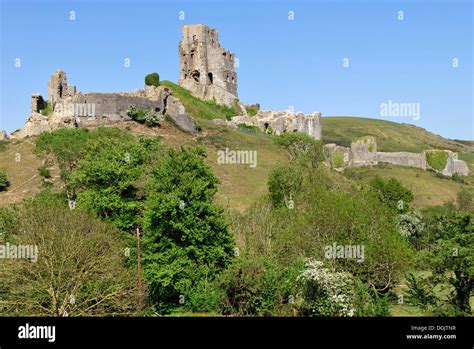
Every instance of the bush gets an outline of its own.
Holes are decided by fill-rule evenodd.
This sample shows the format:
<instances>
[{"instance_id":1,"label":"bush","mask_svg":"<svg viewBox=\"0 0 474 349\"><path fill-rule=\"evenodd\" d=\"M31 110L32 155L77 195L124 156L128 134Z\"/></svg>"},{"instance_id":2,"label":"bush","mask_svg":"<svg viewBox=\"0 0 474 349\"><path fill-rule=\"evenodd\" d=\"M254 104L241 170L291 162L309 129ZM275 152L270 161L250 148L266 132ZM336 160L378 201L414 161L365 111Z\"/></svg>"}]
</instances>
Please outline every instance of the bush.
<instances>
[{"instance_id":1,"label":"bush","mask_svg":"<svg viewBox=\"0 0 474 349\"><path fill-rule=\"evenodd\" d=\"M332 158L332 164L334 168L341 168L344 164L344 154L342 151L338 150L336 150Z\"/></svg>"},{"instance_id":2,"label":"bush","mask_svg":"<svg viewBox=\"0 0 474 349\"><path fill-rule=\"evenodd\" d=\"M276 207L288 206L290 199L294 199L301 187L303 178L299 172L294 166L288 165L277 165L270 174L268 180L268 187L273 205Z\"/></svg>"},{"instance_id":3,"label":"bush","mask_svg":"<svg viewBox=\"0 0 474 349\"><path fill-rule=\"evenodd\" d=\"M289 157L290 161L295 161L295 163L305 167L316 168L325 158L324 153L324 149L321 142L306 134L296 132L292 133L284 133L279 136L275 137L275 143L284 149L285 149Z\"/></svg>"},{"instance_id":4,"label":"bush","mask_svg":"<svg viewBox=\"0 0 474 349\"><path fill-rule=\"evenodd\" d=\"M10 183L5 172L0 170L0 191L5 191L8 187Z\"/></svg>"},{"instance_id":5,"label":"bush","mask_svg":"<svg viewBox=\"0 0 474 349\"><path fill-rule=\"evenodd\" d=\"M426 159L428 164L434 169L440 171L442 171L446 166L448 158L448 154L446 151L440 150L434 150L432 151L427 151L426 154Z\"/></svg>"},{"instance_id":6,"label":"bush","mask_svg":"<svg viewBox=\"0 0 474 349\"><path fill-rule=\"evenodd\" d=\"M250 107L246 107L247 114L250 116L254 116L258 113L258 109L255 107L248 106Z\"/></svg>"},{"instance_id":7,"label":"bush","mask_svg":"<svg viewBox=\"0 0 474 349\"><path fill-rule=\"evenodd\" d=\"M250 316L263 316L279 314L286 315L293 315L296 305L296 300L298 292L297 279L303 268L303 263L298 261L286 266L279 265L269 258L243 256L236 259L232 265L218 277L219 287L223 290L225 297L221 305L223 314L229 315Z\"/></svg>"},{"instance_id":8,"label":"bush","mask_svg":"<svg viewBox=\"0 0 474 349\"><path fill-rule=\"evenodd\" d=\"M390 178L389 180L385 180L378 176L375 176L370 183L371 186L377 194L381 202L385 204L389 207L395 210L395 209L401 212L407 212L409 208L408 203L412 202L414 198L413 193L409 189L405 188L401 182L394 178Z\"/></svg>"},{"instance_id":9,"label":"bush","mask_svg":"<svg viewBox=\"0 0 474 349\"><path fill-rule=\"evenodd\" d=\"M149 127L158 126L159 126L161 119L161 115L153 111L140 109L135 107L134 105L130 105L127 110L127 115L137 122L142 123Z\"/></svg>"},{"instance_id":10,"label":"bush","mask_svg":"<svg viewBox=\"0 0 474 349\"><path fill-rule=\"evenodd\" d=\"M49 116L53 111L51 102L47 101L45 101L45 108L40 110L40 113L44 116Z\"/></svg>"},{"instance_id":11,"label":"bush","mask_svg":"<svg viewBox=\"0 0 474 349\"><path fill-rule=\"evenodd\" d=\"M42 165L38 168L38 171L41 177L46 178L50 178L51 176L50 170L46 164Z\"/></svg>"},{"instance_id":12,"label":"bush","mask_svg":"<svg viewBox=\"0 0 474 349\"><path fill-rule=\"evenodd\" d=\"M244 123L241 123L237 125L238 129L239 129L251 132L252 133L256 133L260 131L258 127L254 125L248 125Z\"/></svg>"},{"instance_id":13,"label":"bush","mask_svg":"<svg viewBox=\"0 0 474 349\"><path fill-rule=\"evenodd\" d=\"M383 317L390 316L388 294L381 296L375 291L357 278L355 286L354 299L354 303L355 315L361 317L371 317L376 316Z\"/></svg>"},{"instance_id":14,"label":"bush","mask_svg":"<svg viewBox=\"0 0 474 349\"><path fill-rule=\"evenodd\" d=\"M460 191L457 194L457 203L460 210L469 211L473 210L473 196L471 192L466 187L462 187Z\"/></svg>"},{"instance_id":15,"label":"bush","mask_svg":"<svg viewBox=\"0 0 474 349\"><path fill-rule=\"evenodd\" d=\"M160 83L159 74L155 72L147 75L146 74L145 80L145 84L148 86L160 86Z\"/></svg>"},{"instance_id":16,"label":"bush","mask_svg":"<svg viewBox=\"0 0 474 349\"><path fill-rule=\"evenodd\" d=\"M353 316L355 311L352 305L353 299L353 287L354 281L352 277L349 273L341 272L334 272L325 267L321 261L309 260L304 271L301 274L298 279L302 286L303 292L303 303L299 306L300 312L303 316Z\"/></svg>"}]
</instances>

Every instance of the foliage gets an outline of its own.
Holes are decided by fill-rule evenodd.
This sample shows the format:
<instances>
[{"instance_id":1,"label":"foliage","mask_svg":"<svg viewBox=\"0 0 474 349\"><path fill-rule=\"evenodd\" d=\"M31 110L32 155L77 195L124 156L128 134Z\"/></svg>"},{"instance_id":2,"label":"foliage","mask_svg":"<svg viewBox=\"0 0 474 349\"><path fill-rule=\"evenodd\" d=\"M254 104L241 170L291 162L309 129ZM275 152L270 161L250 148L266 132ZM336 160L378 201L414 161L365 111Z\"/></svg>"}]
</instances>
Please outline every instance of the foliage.
<instances>
[{"instance_id":1,"label":"foliage","mask_svg":"<svg viewBox=\"0 0 474 349\"><path fill-rule=\"evenodd\" d=\"M143 249L143 267L150 284L150 296L160 312L168 312L179 306L178 301L180 296L201 278L203 267L208 275L223 269L230 262L233 252L234 242L228 231L222 210L212 201L217 190L218 180L204 161L204 153L202 148L179 149L170 149L165 157L154 169L150 179L147 198L145 202Z\"/></svg>"},{"instance_id":2,"label":"foliage","mask_svg":"<svg viewBox=\"0 0 474 349\"><path fill-rule=\"evenodd\" d=\"M63 128L52 132L44 132L39 135L36 141L35 153L39 155L53 156L57 161L61 171L60 174L67 188L69 187L69 180L72 173L80 159L86 154L86 144L92 136L90 132L86 129L77 128L71 129L67 128Z\"/></svg>"},{"instance_id":3,"label":"foliage","mask_svg":"<svg viewBox=\"0 0 474 349\"><path fill-rule=\"evenodd\" d=\"M245 123L241 123L237 125L238 128L242 130L249 131L253 133L259 132L259 128L256 126L252 125L248 125Z\"/></svg>"},{"instance_id":4,"label":"foliage","mask_svg":"<svg viewBox=\"0 0 474 349\"><path fill-rule=\"evenodd\" d=\"M159 74L155 72L147 75L146 74L145 81L145 85L150 86L160 86L160 83Z\"/></svg>"},{"instance_id":5,"label":"foliage","mask_svg":"<svg viewBox=\"0 0 474 349\"><path fill-rule=\"evenodd\" d=\"M433 248L431 261L433 273L433 283L448 283L455 289L451 297L451 302L458 310L467 314L471 314L471 308L469 303L469 299L473 292L474 282L474 257L472 251L474 251L474 221L471 213L463 212L458 212L449 216L441 216L435 217L436 224L430 226L433 230L433 236L437 237L434 244Z\"/></svg>"},{"instance_id":6,"label":"foliage","mask_svg":"<svg viewBox=\"0 0 474 349\"><path fill-rule=\"evenodd\" d=\"M278 314L289 315L293 315L297 303L295 303L298 291L298 286L296 280L303 267L303 263L296 261L290 265L284 266L280 266L274 261L260 257L251 257L246 255L235 259L232 265L220 275L218 279L219 287L223 290L225 297L223 298L221 306L223 314L227 315L252 316L262 316Z\"/></svg>"},{"instance_id":7,"label":"foliage","mask_svg":"<svg viewBox=\"0 0 474 349\"><path fill-rule=\"evenodd\" d=\"M381 296L375 291L360 280L358 278L355 283L354 297L353 304L355 311L355 316L364 317L380 316L381 317L390 315L389 307L388 294Z\"/></svg>"},{"instance_id":8,"label":"foliage","mask_svg":"<svg viewBox=\"0 0 474 349\"><path fill-rule=\"evenodd\" d=\"M255 107L250 106L246 106L245 108L247 112L248 115L250 116L254 116L258 113L258 109Z\"/></svg>"},{"instance_id":9,"label":"foliage","mask_svg":"<svg viewBox=\"0 0 474 349\"><path fill-rule=\"evenodd\" d=\"M416 243L417 240L420 239L424 232L425 225L423 220L423 216L417 211L412 211L402 214L398 215L398 220L397 225L401 235L408 239L413 243Z\"/></svg>"},{"instance_id":10,"label":"foliage","mask_svg":"<svg viewBox=\"0 0 474 349\"><path fill-rule=\"evenodd\" d=\"M473 196L471 192L465 187L462 187L460 191L458 192L457 197L457 203L460 210L467 211L472 211L474 207L473 206Z\"/></svg>"},{"instance_id":11,"label":"foliage","mask_svg":"<svg viewBox=\"0 0 474 349\"><path fill-rule=\"evenodd\" d=\"M151 127L159 125L161 121L161 115L160 115L154 111L137 108L133 105L129 105L129 106L127 110L127 115L133 119L134 120L140 123L144 123L146 126Z\"/></svg>"},{"instance_id":12,"label":"foliage","mask_svg":"<svg viewBox=\"0 0 474 349\"><path fill-rule=\"evenodd\" d=\"M448 154L446 151L440 150L432 150L426 152L426 158L427 162L430 166L436 170L441 171L446 167L447 162L448 158Z\"/></svg>"},{"instance_id":13,"label":"foliage","mask_svg":"<svg viewBox=\"0 0 474 349\"><path fill-rule=\"evenodd\" d=\"M336 150L332 157L332 164L334 168L341 168L344 164L344 154L342 151L338 150Z\"/></svg>"},{"instance_id":14,"label":"foliage","mask_svg":"<svg viewBox=\"0 0 474 349\"><path fill-rule=\"evenodd\" d=\"M290 161L293 161L297 164L312 168L316 168L325 158L322 143L309 135L297 132L292 133L284 133L279 136L275 137L275 143L284 149L285 149L289 157Z\"/></svg>"},{"instance_id":15,"label":"foliage","mask_svg":"<svg viewBox=\"0 0 474 349\"><path fill-rule=\"evenodd\" d=\"M214 119L222 119L229 120L238 114L237 110L235 106L220 105L213 101L202 100L192 95L190 91L169 81L162 81L160 85L170 88L174 96L180 99L186 110L192 117L211 120Z\"/></svg>"},{"instance_id":16,"label":"foliage","mask_svg":"<svg viewBox=\"0 0 474 349\"><path fill-rule=\"evenodd\" d=\"M412 193L409 189L405 188L401 182L394 178L391 178L386 181L379 176L375 176L370 183L370 184L373 189L377 194L381 202L385 204L389 207L395 210L396 209L401 212L406 212L409 208L408 203L412 202L414 198Z\"/></svg>"},{"instance_id":17,"label":"foliage","mask_svg":"<svg viewBox=\"0 0 474 349\"><path fill-rule=\"evenodd\" d=\"M432 309L437 306L439 301L434 292L431 284L424 278L417 278L413 273L409 273L406 277L408 288L408 293L407 302L414 305L420 307L424 311L428 311L428 309Z\"/></svg>"},{"instance_id":18,"label":"foliage","mask_svg":"<svg viewBox=\"0 0 474 349\"><path fill-rule=\"evenodd\" d=\"M0 306L0 313L4 315L29 316L62 316L66 310L70 316L95 316L134 315L140 312L140 293L136 286L136 277L124 265L124 246L117 237L117 232L109 226L91 217L80 209L71 210L55 198L45 194L35 199L29 201L20 209L18 226L13 235L13 243L20 245L29 245L34 249L30 259L4 260L0 272L1 295Z\"/></svg>"},{"instance_id":19,"label":"foliage","mask_svg":"<svg viewBox=\"0 0 474 349\"><path fill-rule=\"evenodd\" d=\"M0 170L0 191L3 191L7 189L9 185L10 184L6 173L5 172Z\"/></svg>"},{"instance_id":20,"label":"foliage","mask_svg":"<svg viewBox=\"0 0 474 349\"><path fill-rule=\"evenodd\" d=\"M303 302L300 306L300 313L305 316L352 316L356 313L352 306L353 290L354 280L350 274L345 272L334 272L324 266L321 261L309 260L304 271L299 276L298 281L301 282L303 290Z\"/></svg>"},{"instance_id":21,"label":"foliage","mask_svg":"<svg viewBox=\"0 0 474 349\"><path fill-rule=\"evenodd\" d=\"M52 104L50 101L45 101L46 106L45 107L45 108L40 110L40 113L44 116L48 116L53 113Z\"/></svg>"},{"instance_id":22,"label":"foliage","mask_svg":"<svg viewBox=\"0 0 474 349\"><path fill-rule=\"evenodd\" d=\"M51 176L50 170L46 164L42 164L38 169L38 171L41 177L46 178L50 178Z\"/></svg>"},{"instance_id":23,"label":"foliage","mask_svg":"<svg viewBox=\"0 0 474 349\"><path fill-rule=\"evenodd\" d=\"M289 200L296 196L296 193L300 190L302 183L302 176L298 170L298 169L290 165L277 165L270 174L268 180L268 188L272 202L275 207L288 206Z\"/></svg>"}]
</instances>

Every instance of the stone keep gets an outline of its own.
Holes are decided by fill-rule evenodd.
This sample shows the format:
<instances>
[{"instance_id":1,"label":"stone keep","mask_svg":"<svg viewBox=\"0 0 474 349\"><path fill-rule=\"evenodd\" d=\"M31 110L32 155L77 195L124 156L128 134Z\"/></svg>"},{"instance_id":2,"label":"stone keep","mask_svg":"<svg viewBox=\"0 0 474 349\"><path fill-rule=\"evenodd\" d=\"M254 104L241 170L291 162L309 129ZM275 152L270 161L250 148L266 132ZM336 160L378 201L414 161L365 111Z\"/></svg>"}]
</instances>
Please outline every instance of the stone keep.
<instances>
[{"instance_id":1,"label":"stone keep","mask_svg":"<svg viewBox=\"0 0 474 349\"><path fill-rule=\"evenodd\" d=\"M67 81L67 77L65 72L61 70L57 70L54 74L52 74L51 78L48 83L48 99L52 106L53 110L56 102L67 97L73 97L76 93L76 86L68 86Z\"/></svg>"},{"instance_id":2,"label":"stone keep","mask_svg":"<svg viewBox=\"0 0 474 349\"><path fill-rule=\"evenodd\" d=\"M218 104L234 105L237 99L237 76L234 66L234 61L235 57L233 53L222 48L218 39L218 34L216 30L208 27L207 25L198 24L194 25L185 25L182 29L183 37L179 44L180 68L180 74L179 85L189 90L198 98L209 100L215 99Z\"/></svg>"}]
</instances>

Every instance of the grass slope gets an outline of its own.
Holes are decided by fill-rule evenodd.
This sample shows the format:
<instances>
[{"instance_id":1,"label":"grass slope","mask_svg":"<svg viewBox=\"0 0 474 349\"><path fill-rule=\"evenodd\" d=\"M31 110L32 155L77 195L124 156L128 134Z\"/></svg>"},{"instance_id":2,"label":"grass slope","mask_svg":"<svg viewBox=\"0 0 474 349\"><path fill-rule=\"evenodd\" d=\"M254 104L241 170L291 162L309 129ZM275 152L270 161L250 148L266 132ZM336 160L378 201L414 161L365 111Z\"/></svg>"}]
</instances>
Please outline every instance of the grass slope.
<instances>
[{"instance_id":1,"label":"grass slope","mask_svg":"<svg viewBox=\"0 0 474 349\"><path fill-rule=\"evenodd\" d=\"M345 146L350 146L351 142L360 137L367 136L374 136L377 142L378 151L393 152L403 151L412 152L420 152L424 150L435 149L445 149L460 152L474 152L474 147L473 142L468 141L450 140L429 132L422 128L413 125L397 123L383 120L353 117L322 117L322 137L324 143L334 143Z\"/></svg>"}]
</instances>

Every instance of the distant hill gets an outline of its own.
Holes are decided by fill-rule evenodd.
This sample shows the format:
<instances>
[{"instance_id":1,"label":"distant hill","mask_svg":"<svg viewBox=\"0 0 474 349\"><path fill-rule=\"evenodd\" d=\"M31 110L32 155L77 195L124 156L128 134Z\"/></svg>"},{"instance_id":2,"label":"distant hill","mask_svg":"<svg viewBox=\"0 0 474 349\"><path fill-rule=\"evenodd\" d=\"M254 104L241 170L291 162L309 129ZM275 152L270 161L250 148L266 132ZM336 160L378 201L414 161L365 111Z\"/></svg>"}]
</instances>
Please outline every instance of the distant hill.
<instances>
[{"instance_id":1,"label":"distant hill","mask_svg":"<svg viewBox=\"0 0 474 349\"><path fill-rule=\"evenodd\" d=\"M352 141L360 137L369 135L375 137L379 151L394 152L400 151L415 152L432 149L445 149L457 152L474 152L474 141L453 140L447 139L416 126L408 124L401 124L384 120L354 117L322 117L322 137L324 143L334 143L345 146L349 146Z\"/></svg>"}]
</instances>

